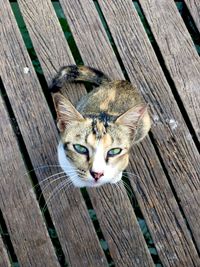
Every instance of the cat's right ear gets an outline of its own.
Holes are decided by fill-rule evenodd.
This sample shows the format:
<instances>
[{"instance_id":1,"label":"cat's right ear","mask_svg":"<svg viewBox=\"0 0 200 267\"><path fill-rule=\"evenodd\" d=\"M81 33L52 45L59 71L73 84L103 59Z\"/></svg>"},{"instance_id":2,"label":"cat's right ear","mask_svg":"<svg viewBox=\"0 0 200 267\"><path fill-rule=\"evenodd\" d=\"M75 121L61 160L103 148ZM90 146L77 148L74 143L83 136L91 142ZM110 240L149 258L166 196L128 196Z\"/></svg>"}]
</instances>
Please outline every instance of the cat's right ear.
<instances>
[{"instance_id":1,"label":"cat's right ear","mask_svg":"<svg viewBox=\"0 0 200 267\"><path fill-rule=\"evenodd\" d=\"M83 121L84 119L84 118L76 109L69 100L59 93L55 93L54 95L53 93L53 100L57 115L57 125L60 132L62 133L72 121Z\"/></svg>"}]
</instances>

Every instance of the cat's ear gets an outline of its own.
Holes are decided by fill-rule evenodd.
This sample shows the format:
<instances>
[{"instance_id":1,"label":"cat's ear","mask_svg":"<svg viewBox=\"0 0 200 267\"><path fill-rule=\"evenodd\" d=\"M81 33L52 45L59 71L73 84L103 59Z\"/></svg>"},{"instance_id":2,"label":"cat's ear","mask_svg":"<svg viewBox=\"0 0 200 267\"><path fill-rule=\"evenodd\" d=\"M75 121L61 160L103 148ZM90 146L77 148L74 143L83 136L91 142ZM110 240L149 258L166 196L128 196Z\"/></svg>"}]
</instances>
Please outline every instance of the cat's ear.
<instances>
[{"instance_id":1,"label":"cat's ear","mask_svg":"<svg viewBox=\"0 0 200 267\"><path fill-rule=\"evenodd\" d=\"M139 121L143 116L147 110L147 105L143 104L139 105L138 105L130 109L118 117L116 121L114 122L117 124L119 124L127 126L132 129L135 129Z\"/></svg>"},{"instance_id":2,"label":"cat's ear","mask_svg":"<svg viewBox=\"0 0 200 267\"><path fill-rule=\"evenodd\" d=\"M148 106L144 104L140 104L130 109L124 113L119 117L117 119L115 122L116 124L121 125L127 126L131 131L133 133L134 141L134 142L138 142L144 138L148 132L150 128L150 119L148 113Z\"/></svg>"},{"instance_id":3,"label":"cat's ear","mask_svg":"<svg viewBox=\"0 0 200 267\"><path fill-rule=\"evenodd\" d=\"M66 129L67 125L68 125L73 121L83 121L84 119L84 118L76 109L69 100L59 93L55 93L53 96L53 100L57 115L57 123L58 129L62 132Z\"/></svg>"}]
</instances>

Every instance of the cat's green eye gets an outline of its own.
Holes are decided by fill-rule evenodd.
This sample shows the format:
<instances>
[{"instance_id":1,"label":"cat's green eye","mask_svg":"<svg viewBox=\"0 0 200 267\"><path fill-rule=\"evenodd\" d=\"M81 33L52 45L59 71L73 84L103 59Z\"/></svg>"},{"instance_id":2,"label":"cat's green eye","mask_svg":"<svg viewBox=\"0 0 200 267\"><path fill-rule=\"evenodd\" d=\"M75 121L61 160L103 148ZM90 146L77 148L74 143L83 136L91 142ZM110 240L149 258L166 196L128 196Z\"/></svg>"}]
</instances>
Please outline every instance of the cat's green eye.
<instances>
[{"instance_id":1,"label":"cat's green eye","mask_svg":"<svg viewBox=\"0 0 200 267\"><path fill-rule=\"evenodd\" d=\"M117 155L121 153L122 149L120 148L114 148L110 150L109 150L107 154L108 157L112 157Z\"/></svg>"},{"instance_id":2,"label":"cat's green eye","mask_svg":"<svg viewBox=\"0 0 200 267\"><path fill-rule=\"evenodd\" d=\"M88 155L89 153L88 149L86 147L79 144L74 144L73 146L76 152L78 152L80 154Z\"/></svg>"}]
</instances>

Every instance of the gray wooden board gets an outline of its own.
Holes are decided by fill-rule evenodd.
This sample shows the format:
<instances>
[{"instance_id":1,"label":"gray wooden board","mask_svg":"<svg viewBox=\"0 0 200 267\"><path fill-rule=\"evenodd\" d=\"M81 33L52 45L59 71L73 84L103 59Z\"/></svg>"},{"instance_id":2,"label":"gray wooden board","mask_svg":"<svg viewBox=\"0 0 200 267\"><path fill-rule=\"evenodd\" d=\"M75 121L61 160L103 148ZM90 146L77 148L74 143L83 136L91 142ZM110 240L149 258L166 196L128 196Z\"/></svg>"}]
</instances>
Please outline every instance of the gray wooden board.
<instances>
[{"instance_id":1,"label":"gray wooden board","mask_svg":"<svg viewBox=\"0 0 200 267\"><path fill-rule=\"evenodd\" d=\"M153 150L146 139L140 146L135 147L132 151L132 155L130 164L128 171L135 171L138 176L130 175L131 183L148 225L154 241L163 266L175 266L179 267L196 266L200 266L199 256L192 242L190 234L185 223L185 220L181 214L179 208L168 183L163 178L163 171L154 167L158 164L156 160L152 155Z\"/></svg>"},{"instance_id":2,"label":"gray wooden board","mask_svg":"<svg viewBox=\"0 0 200 267\"><path fill-rule=\"evenodd\" d=\"M131 1L127 0L113 2L111 6L107 1L100 0L99 2L111 32L125 67L132 82L137 85L146 101L150 104L151 108L152 118L153 123L152 128L153 137L159 152L179 200L185 216L192 232L198 248L200 251L200 237L199 233L200 219L200 193L200 181L199 177L200 173L200 159L199 154L188 130L165 78L146 35L136 11ZM154 153L149 154L154 159Z\"/></svg>"},{"instance_id":3,"label":"gray wooden board","mask_svg":"<svg viewBox=\"0 0 200 267\"><path fill-rule=\"evenodd\" d=\"M115 55L109 44L108 38L103 28L99 17L92 0L89 1L85 0L77 1L79 0L69 1L61 0L60 2L64 12L70 25L72 32L79 49L81 52L81 56L83 60L87 65L99 68L99 62L101 62L101 70L109 73L110 77L115 78L123 78L123 75L120 69L119 63L114 66L113 62L117 61Z\"/></svg>"},{"instance_id":4,"label":"gray wooden board","mask_svg":"<svg viewBox=\"0 0 200 267\"><path fill-rule=\"evenodd\" d=\"M0 267L11 267L11 263L10 263L8 255L5 247L2 240L1 235L0 238Z\"/></svg>"},{"instance_id":5,"label":"gray wooden board","mask_svg":"<svg viewBox=\"0 0 200 267\"><path fill-rule=\"evenodd\" d=\"M45 99L24 45L10 8L8 1L1 1L1 7L3 11L1 18L1 64L0 69L3 82L25 143L28 152L34 167L45 165L52 165L57 164L57 156L56 147L58 140L57 131L48 106ZM65 194L59 194L50 201L49 208L55 226L64 252L68 262L72 266L107 266L107 262L98 240L83 199L79 190L72 189ZM40 181L46 177L53 174L53 169L42 168L36 171L37 176ZM53 190L54 184L52 185L49 191ZM46 200L48 195L45 193ZM42 9L43 13L46 10Z\"/></svg>"},{"instance_id":6,"label":"gray wooden board","mask_svg":"<svg viewBox=\"0 0 200 267\"><path fill-rule=\"evenodd\" d=\"M155 239L157 242L163 234L164 228L166 232L165 242L166 248L158 244L158 246L160 257L164 254L166 266L180 266L180 264L184 264L184 266L192 265L197 266L198 263L197 253L191 240L183 219L170 189L155 152L148 139L148 146L150 149L149 156L154 158L155 165L154 168L158 168L155 172L156 178L161 180L163 184L163 189L166 185L166 192L165 201L159 202L159 192L157 192L157 188L153 188L157 193L158 198L156 203L156 207L152 206L152 210L160 205L159 210L162 214L158 213L158 218L163 217L165 218L165 213L171 214L166 221L161 218L159 224L160 228L154 228L153 223L154 217L149 213L148 208L144 210L151 221L151 230L156 237ZM108 46L104 39L104 43L100 39L103 34L104 37L102 26L98 21L96 12L92 1L81 1L81 7L77 13L76 8L78 5L77 1L60 1L66 16L82 57L84 60L85 64L92 64L101 69L105 68L102 60L109 57L108 48L104 49L104 45ZM141 60L146 58L148 55L148 51L141 51L140 44L138 40L131 46L138 50L142 58L138 59L132 58L137 61L134 64L138 66L135 72L136 78L134 82L135 84L137 79L138 88L142 90L142 86L145 81L143 76L141 80L142 84L138 82L139 75L143 64L146 66ZM118 61L112 57L112 65L110 62L106 72L110 74L111 77L116 77L118 74ZM123 13L123 18L117 18L115 22L109 26L111 30L114 25L119 28L119 24L123 26L123 31L127 33L127 25L123 22L131 16ZM169 88L158 64L155 60L152 62L148 62L147 68L159 68L156 70L163 79L164 87L170 92ZM170 221L171 235L176 234L175 240L180 240L173 247L171 244L171 237L167 233L169 230L169 225ZM116 6L118 2L111 3L106 1L107 5L106 10L112 9L114 14L117 10ZM118 43L119 46L124 49L124 51L130 59L133 55L133 54L129 52L133 50L122 44ZM171 133L169 125L165 123L162 127L162 135L166 129ZM175 101L169 92L170 100L175 106L177 108ZM183 256L190 246L190 257L186 256ZM90 193L94 206L96 206L95 200L93 200L93 189ZM100 218L100 223L103 229L106 229L102 226L107 223ZM91 46L92 39L96 36L95 46ZM141 45L149 47L149 43L145 40ZM188 135L190 136L188 131L183 121L183 126ZM197 153L193 142L191 142L193 150ZM144 168L144 165L138 161L139 167ZM173 259L170 255L176 255L179 254L178 257ZM129 39L133 34L132 32L128 31ZM138 32L142 29L141 24L139 24ZM169 200L173 202L173 206L171 208ZM181 121L182 119L181 114L177 112ZM146 182L146 189L151 188ZM182 225L181 234L178 226ZM151 53L151 57L155 56L150 48ZM178 244L180 251L177 252L177 244ZM117 71L115 75L113 74L113 73L117 67ZM146 165L146 175L149 173ZM132 6L128 6L131 13ZM199 208L195 205L196 212ZM105 231L105 237L109 234ZM197 263L193 263L192 257ZM163 81L159 80L161 86ZM121 78L122 73L117 77ZM147 164L151 166L151 161ZM158 99L153 101L157 103ZM177 213L177 217L173 216ZM134 21L135 17L131 20ZM134 67L132 62L131 66ZM98 48L98 43L100 44Z\"/></svg>"},{"instance_id":7,"label":"gray wooden board","mask_svg":"<svg viewBox=\"0 0 200 267\"><path fill-rule=\"evenodd\" d=\"M22 0L18 0L19 6L33 43L33 45L36 51L46 79L49 85L52 81L52 78L59 70L62 66L69 64L75 64L74 60L68 46L61 28L57 17L52 5L51 1L40 0L30 1ZM64 93L74 96L75 102L79 100L80 96L85 92L84 86L80 84L68 84L68 90ZM74 90L76 93L74 94Z\"/></svg>"},{"instance_id":8,"label":"gray wooden board","mask_svg":"<svg viewBox=\"0 0 200 267\"><path fill-rule=\"evenodd\" d=\"M108 189L105 189L104 199L100 193L93 191L93 202L95 205L96 211L98 216L104 224L103 233L107 231L111 234L106 236L110 247L110 251L117 266L131 266L137 266L139 261L142 266L152 266L153 264L135 217L127 196L124 196L124 201L120 203L120 205L113 206L111 212L112 216L104 211L104 215L102 218L102 205L106 206L106 202L118 203L118 192L114 191L110 197L108 193ZM49 78L48 72L53 74L55 68L53 64L57 67L58 64L63 63L64 65L73 63L73 59L71 57L71 53L67 51L66 44L62 33L56 27L56 23L53 23L54 32L52 33L52 27L50 28L46 27L50 15L51 20L51 24L54 19L54 13L49 4L43 2L45 1L37 1L36 6L29 4L25 1L20 0L19 2L20 6L37 54L40 61L46 77ZM116 234L116 229L113 229L112 224L113 219L118 226L123 228L125 233L131 237L127 238L124 233L124 238L119 240L119 238ZM104 65L113 64L111 59L115 56L107 41L107 58L106 56ZM77 95L77 87L76 90L68 92L67 94L72 101L76 103ZM60 45L65 47L64 52L59 54L60 48L59 50ZM55 43L58 40L56 45L52 45L52 41L49 40L49 35L52 40L52 34ZM36 29L42 31L42 39L37 33ZM42 15L44 4L47 16ZM105 38L105 33L103 31L99 31L101 36L102 32ZM112 71L115 73L115 77L117 77L117 71ZM117 217L121 217L121 221L118 221ZM27 15L31 13L32 14L31 18ZM115 69L120 69L118 64ZM43 53L43 50L52 52L47 52ZM55 61L54 51L56 55L56 59ZM65 57L65 62L63 62L63 57ZM32 26L34 23L34 30Z\"/></svg>"},{"instance_id":9,"label":"gray wooden board","mask_svg":"<svg viewBox=\"0 0 200 267\"><path fill-rule=\"evenodd\" d=\"M195 48L192 40L173 0L167 0L163 1L157 0L139 0L147 20L150 26L154 36L157 42L167 68L173 80L179 95L187 112L198 139L200 141L200 91L200 59Z\"/></svg>"},{"instance_id":10,"label":"gray wooden board","mask_svg":"<svg viewBox=\"0 0 200 267\"><path fill-rule=\"evenodd\" d=\"M21 154L18 147L14 132L11 125L1 97L0 98L0 115L1 119L0 130L0 148L3 153L1 153L0 170L1 170L0 189L0 207L4 217L13 246L20 264L20 265L25 267L30 266L59 266L58 260L57 260L54 249L45 226L37 201L33 192L31 183L28 176L24 175L27 171L23 162Z\"/></svg>"},{"instance_id":11,"label":"gray wooden board","mask_svg":"<svg viewBox=\"0 0 200 267\"><path fill-rule=\"evenodd\" d=\"M114 260L116 266L154 266L153 262L148 255L147 248L144 244L144 241L139 228L137 220L134 213L131 205L126 194L126 192L122 184L116 185L109 185L98 188L92 189L88 189L89 194L91 198L93 206L97 214L98 219L105 238L108 242L109 247L111 255Z\"/></svg>"},{"instance_id":12,"label":"gray wooden board","mask_svg":"<svg viewBox=\"0 0 200 267\"><path fill-rule=\"evenodd\" d=\"M198 0L184 0L184 1L186 4L192 16L197 28L198 28L198 29L200 33L200 1Z\"/></svg>"}]
</instances>

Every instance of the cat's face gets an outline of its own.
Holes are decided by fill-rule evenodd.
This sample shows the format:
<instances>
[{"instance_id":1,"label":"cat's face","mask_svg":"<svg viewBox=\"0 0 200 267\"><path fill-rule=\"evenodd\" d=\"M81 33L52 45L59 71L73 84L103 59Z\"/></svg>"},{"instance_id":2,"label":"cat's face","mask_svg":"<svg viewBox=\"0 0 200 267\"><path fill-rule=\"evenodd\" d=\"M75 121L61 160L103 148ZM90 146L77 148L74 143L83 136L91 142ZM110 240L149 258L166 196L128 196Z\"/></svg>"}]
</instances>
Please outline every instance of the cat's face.
<instances>
[{"instance_id":1,"label":"cat's face","mask_svg":"<svg viewBox=\"0 0 200 267\"><path fill-rule=\"evenodd\" d=\"M66 131L62 136L59 146L59 160L62 167L66 173L68 172L74 185L80 187L84 186L93 187L101 185L105 183L116 183L121 179L122 171L127 167L129 155L128 154L130 146L130 142L126 130L112 123L105 127L102 122L96 121L96 133L94 133L93 119L85 119L84 121L80 122L73 121Z\"/></svg>"},{"instance_id":2,"label":"cat's face","mask_svg":"<svg viewBox=\"0 0 200 267\"><path fill-rule=\"evenodd\" d=\"M133 142L133 129L124 124L128 123L127 118L123 118L123 115L116 120L111 122L107 121L102 121L96 118L84 118L72 105L69 101L59 94L54 99L54 103L57 108L58 122L58 127L61 133L61 140L58 147L58 156L60 165L70 178L75 187L92 187L99 186L106 183L116 183L121 179L123 170L127 167L129 160L129 150Z\"/></svg>"}]
</instances>

